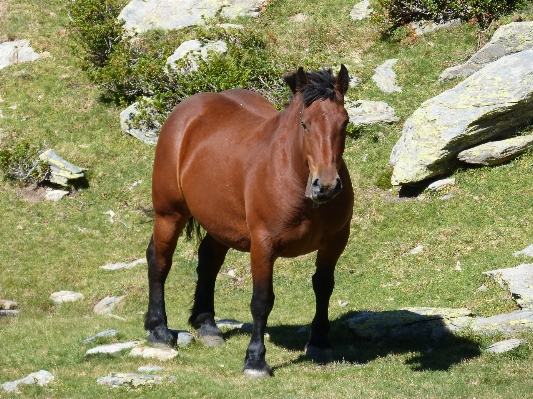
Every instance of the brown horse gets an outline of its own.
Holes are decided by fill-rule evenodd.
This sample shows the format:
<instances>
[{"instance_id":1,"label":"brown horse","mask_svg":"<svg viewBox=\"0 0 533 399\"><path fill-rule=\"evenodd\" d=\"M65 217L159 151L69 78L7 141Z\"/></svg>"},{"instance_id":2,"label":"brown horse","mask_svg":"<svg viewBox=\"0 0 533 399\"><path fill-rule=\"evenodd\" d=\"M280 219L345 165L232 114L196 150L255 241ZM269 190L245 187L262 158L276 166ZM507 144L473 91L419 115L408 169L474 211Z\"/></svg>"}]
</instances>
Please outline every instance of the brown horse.
<instances>
[{"instance_id":1,"label":"brown horse","mask_svg":"<svg viewBox=\"0 0 533 399\"><path fill-rule=\"evenodd\" d=\"M149 331L148 341L173 345L176 341L167 327L163 285L169 272L179 234L194 217L207 232L198 249L198 278L190 322L193 327L199 329L198 338L207 345L223 344L222 332L215 324L214 297L215 281L229 248L250 253L253 288L251 303L253 329L244 364L244 375L252 377L264 377L271 373L265 359L264 335L268 317L274 305L273 278L274 261L279 257L293 257L317 251L316 272L312 278L316 301L316 309L306 350L306 356L321 362L331 360L331 345L329 340L328 304L334 285L334 268L348 241L353 204L353 192L348 171L342 157L344 149L348 116L344 106L344 95L348 88L349 74L343 64L337 77L329 69L307 74L301 67L296 73L283 77L294 94L290 103L281 113L262 96L246 90L229 90L219 93L199 93L180 103L171 114L162 128L156 149L153 174L152 193L155 216L153 235L147 250L149 289L149 304L144 327Z\"/></svg>"}]
</instances>

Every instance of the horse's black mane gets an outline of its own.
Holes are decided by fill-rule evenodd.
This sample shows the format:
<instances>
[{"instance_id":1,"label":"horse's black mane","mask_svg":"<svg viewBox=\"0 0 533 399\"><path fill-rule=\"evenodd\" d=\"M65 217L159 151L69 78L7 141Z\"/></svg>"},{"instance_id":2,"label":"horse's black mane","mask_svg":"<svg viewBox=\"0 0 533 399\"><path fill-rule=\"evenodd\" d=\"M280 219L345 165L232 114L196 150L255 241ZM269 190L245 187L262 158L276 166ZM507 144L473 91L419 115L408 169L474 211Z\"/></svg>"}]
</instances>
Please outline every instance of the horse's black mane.
<instances>
[{"instance_id":1,"label":"horse's black mane","mask_svg":"<svg viewBox=\"0 0 533 399\"><path fill-rule=\"evenodd\" d=\"M308 82L301 90L302 97L305 107L309 107L315 100L327 100L336 101L337 95L334 88L335 80L331 69L324 69L317 72L312 72L307 74Z\"/></svg>"}]
</instances>

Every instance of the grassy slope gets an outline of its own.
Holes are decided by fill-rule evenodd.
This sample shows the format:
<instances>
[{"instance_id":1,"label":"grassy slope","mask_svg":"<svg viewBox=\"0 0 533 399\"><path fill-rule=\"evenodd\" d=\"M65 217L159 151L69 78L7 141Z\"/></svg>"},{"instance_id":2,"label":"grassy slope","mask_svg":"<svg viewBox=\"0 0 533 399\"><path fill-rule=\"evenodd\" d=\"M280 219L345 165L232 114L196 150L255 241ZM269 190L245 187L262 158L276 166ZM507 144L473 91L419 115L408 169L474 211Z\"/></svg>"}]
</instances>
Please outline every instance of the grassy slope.
<instances>
[{"instance_id":1,"label":"grassy slope","mask_svg":"<svg viewBox=\"0 0 533 399\"><path fill-rule=\"evenodd\" d=\"M349 139L345 156L355 185L356 202L351 240L338 266L336 287L331 303L336 363L324 367L315 365L301 357L306 337L295 332L311 321L314 299L310 282L314 256L278 261L275 274L276 304L269 321L268 361L275 369L276 378L260 382L243 381L240 371L249 336L231 333L226 346L210 350L197 344L182 350L176 361L165 364L165 375L177 375L177 381L162 388L139 388L141 396L152 397L241 397L367 397L372 398L451 397L505 398L531 392L531 344L504 356L479 355L478 349L502 337L478 337L467 335L438 344L424 342L404 344L355 340L340 320L358 310L388 311L408 306L468 307L479 315L492 315L517 308L507 292L482 277L481 271L513 266L528 260L514 258L511 253L531 244L532 227L531 153L500 167L462 170L453 174L457 181L451 201L439 201L439 195L426 195L425 201L399 200L374 186L377 178L388 168L388 156L401 131L401 124L363 130L358 138ZM27 203L17 192L19 188L5 184L0 191L2 215L0 251L0 297L17 301L22 313L17 319L0 319L0 383L24 377L31 372L46 368L56 376L56 382L46 387L25 387L22 397L107 397L110 389L97 386L94 380L113 371L135 371L139 365L158 363L120 357L84 359L83 355L90 346L78 344L80 340L108 328L120 329L123 340L145 338L142 323L147 293L145 267L115 272L102 271L98 265L142 257L151 232L149 184L154 149L120 133L117 108L99 103L97 90L90 85L71 53L66 26L69 21L59 0L17 2L9 0L0 6L0 34L12 39L29 38L36 51L51 51L49 58L0 71L0 128L19 137L46 140L58 153L77 165L89 168L89 188L79 190L76 197L57 202ZM422 102L450 86L437 85L436 78L445 67L466 57L478 46L475 27L467 25L403 44L381 42L379 32L366 23L353 23L347 18L353 3L342 0L326 4L286 0L272 0L260 21L243 21L273 35L272 49L293 60L294 66L319 67L345 62L364 82L351 97L387 101L404 121ZM222 271L235 270L237 281L222 273L217 284L217 315L249 322L250 275L247 255L231 252ZM169 320L172 328L185 328L195 279L193 246L180 243L167 287ZM399 58L396 69L403 93L388 95L378 92L370 79L374 68L387 58ZM98 317L91 312L94 304L109 293L128 296L123 306L116 312L128 321ZM82 302L55 307L49 300L50 293L61 290L81 291L86 297ZM305 23L288 23L288 18L300 12L310 15ZM410 256L405 253L421 243L425 252ZM129 397L132 393L122 389L113 391L113 397ZM109 222L108 209L116 212L115 223ZM490 288L485 292L476 291L482 283ZM349 301L348 307L338 307L338 301ZM533 343L533 334L521 334L525 338ZM378 139L377 131L385 132L386 139ZM131 189L133 181L143 182Z\"/></svg>"}]
</instances>

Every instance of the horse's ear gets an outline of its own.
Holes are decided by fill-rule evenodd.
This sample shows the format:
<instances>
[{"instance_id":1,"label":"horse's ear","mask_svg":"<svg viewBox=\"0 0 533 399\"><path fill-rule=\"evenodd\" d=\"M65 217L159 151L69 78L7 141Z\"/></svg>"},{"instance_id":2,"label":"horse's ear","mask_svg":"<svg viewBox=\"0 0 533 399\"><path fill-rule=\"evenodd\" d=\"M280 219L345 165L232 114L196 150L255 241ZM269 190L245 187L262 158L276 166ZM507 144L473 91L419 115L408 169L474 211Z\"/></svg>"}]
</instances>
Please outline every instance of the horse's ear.
<instances>
[{"instance_id":1,"label":"horse's ear","mask_svg":"<svg viewBox=\"0 0 533 399\"><path fill-rule=\"evenodd\" d=\"M303 89L303 88L308 82L307 76L304 71L303 67L299 67L296 73L284 76L283 78L291 90L293 94L295 94Z\"/></svg>"},{"instance_id":2,"label":"horse's ear","mask_svg":"<svg viewBox=\"0 0 533 399\"><path fill-rule=\"evenodd\" d=\"M337 76L335 84L335 88L343 95L346 93L349 87L349 80L350 80L347 68L342 64L341 65L340 71Z\"/></svg>"}]
</instances>

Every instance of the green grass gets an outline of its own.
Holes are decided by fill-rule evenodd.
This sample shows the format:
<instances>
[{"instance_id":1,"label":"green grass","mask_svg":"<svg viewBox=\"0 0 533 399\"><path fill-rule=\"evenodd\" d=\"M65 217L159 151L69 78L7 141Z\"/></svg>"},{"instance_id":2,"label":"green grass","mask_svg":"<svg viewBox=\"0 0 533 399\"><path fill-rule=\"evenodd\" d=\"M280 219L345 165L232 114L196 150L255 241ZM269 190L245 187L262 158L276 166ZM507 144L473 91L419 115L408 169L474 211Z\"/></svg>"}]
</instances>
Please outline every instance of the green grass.
<instances>
[{"instance_id":1,"label":"green grass","mask_svg":"<svg viewBox=\"0 0 533 399\"><path fill-rule=\"evenodd\" d=\"M160 387L112 390L96 385L96 379L114 371L135 372L140 365L160 363L135 359L125 356L84 358L85 351L96 344L83 345L79 341L107 328L121 330L120 340L144 339L143 317L147 304L146 266L112 272L101 270L100 265L143 257L152 230L150 184L154 149L120 132L117 107L100 102L98 89L92 86L72 52L63 2L57 0L17 2L9 0L0 5L0 36L11 39L28 38L37 52L50 51L49 58L0 70L1 133L30 140L44 140L69 161L88 169L88 187L78 189L76 196L57 202L31 203L23 199L16 184L1 182L0 298L16 300L22 313L16 318L0 319L0 383L15 380L44 368L54 374L57 381L44 387L24 386L21 394L0 393L0 397L95 398L113 397L232 398L236 397L331 398L495 398L524 397L531 391L532 333L517 334L530 342L509 354L491 355L478 351L505 336L480 337L468 333L440 342L366 341L353 337L342 321L358 310L391 311L410 306L468 307L477 315L488 316L517 309L508 292L484 277L481 272L529 262L527 258L514 258L512 253L533 243L531 174L533 170L532 152L499 167L456 170L456 185L439 194L424 193L424 200L398 198L395 194L375 186L388 167L388 157L406 118L424 101L457 83L437 84L439 72L471 54L477 46L477 28L470 24L402 43L383 40L379 31L367 22L351 22L348 15L353 3L342 0L312 4L303 1L272 0L261 19L241 21L273 36L269 47L275 56L312 68L344 63L365 81L349 94L353 98L387 101L403 120L395 125L362 129L347 141L345 157L351 172L356 199L350 241L336 270L336 286L330 305L335 362L323 367L303 358L306 336L295 331L311 322L314 305L311 283L314 255L277 262L275 273L276 302L268 326L267 357L276 377L265 381L246 381L240 373L249 335L227 332L227 346L209 349L197 343L181 350L177 359L163 364L163 375L178 378ZM251 281L248 255L230 251L217 283L217 316L250 322ZM185 330L195 282L195 249L190 243L180 243L167 284L167 307L170 327ZM375 67L388 58L399 58L395 68L404 92L388 95L378 92L370 78ZM127 321L93 315L93 305L108 294L128 295L116 313ZM56 306L49 299L51 292L68 289L84 293L84 301ZM289 23L289 18L298 13L309 14L307 22ZM405 254L419 244L425 248L418 256ZM533 19L532 7L522 13L523 19ZM448 201L438 199L447 192L455 196ZM115 211L114 224L103 212ZM233 268L237 279L226 274ZM492 26L509 22L510 16ZM488 291L476 290L484 283ZM338 301L349 301L345 308Z\"/></svg>"}]
</instances>

